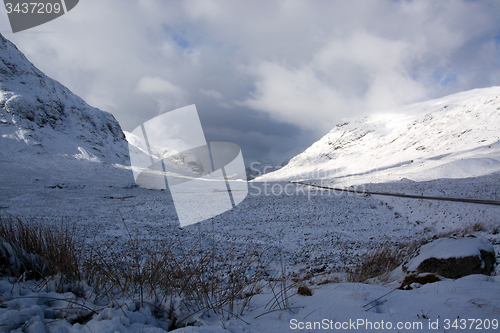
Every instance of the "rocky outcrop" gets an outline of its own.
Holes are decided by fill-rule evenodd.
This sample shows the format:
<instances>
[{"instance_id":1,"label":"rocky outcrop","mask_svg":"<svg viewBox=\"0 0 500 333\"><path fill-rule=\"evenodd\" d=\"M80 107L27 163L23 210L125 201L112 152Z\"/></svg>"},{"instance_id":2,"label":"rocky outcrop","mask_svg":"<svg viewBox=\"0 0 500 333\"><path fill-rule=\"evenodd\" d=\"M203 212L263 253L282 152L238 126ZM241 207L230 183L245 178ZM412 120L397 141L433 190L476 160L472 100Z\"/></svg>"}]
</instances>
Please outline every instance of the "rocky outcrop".
<instances>
[{"instance_id":1,"label":"rocky outcrop","mask_svg":"<svg viewBox=\"0 0 500 333\"><path fill-rule=\"evenodd\" d=\"M491 243L487 240L483 238L467 237L461 238L442 238L433 241L420 247L415 256L403 264L403 271L408 274L429 273L433 273L448 278L454 279L473 274L484 274L488 275L492 273L496 262L494 249Z\"/></svg>"}]
</instances>

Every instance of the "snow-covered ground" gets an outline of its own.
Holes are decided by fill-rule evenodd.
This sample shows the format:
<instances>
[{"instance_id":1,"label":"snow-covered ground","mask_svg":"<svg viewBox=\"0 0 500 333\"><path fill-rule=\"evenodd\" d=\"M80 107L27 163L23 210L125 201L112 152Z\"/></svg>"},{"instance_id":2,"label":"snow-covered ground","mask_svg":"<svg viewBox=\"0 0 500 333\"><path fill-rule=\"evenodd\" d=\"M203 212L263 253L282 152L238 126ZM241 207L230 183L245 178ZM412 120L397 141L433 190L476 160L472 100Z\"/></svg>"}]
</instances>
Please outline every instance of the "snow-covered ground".
<instances>
[{"instance_id":1,"label":"snow-covered ground","mask_svg":"<svg viewBox=\"0 0 500 333\"><path fill-rule=\"evenodd\" d=\"M143 239L159 237L183 239L186 244L194 243L201 235L209 242L212 237L219 238L228 234L234 243L244 245L251 242L276 246L281 242L283 251L288 254L289 263L297 272L322 269L333 269L358 262L357 256L384 242L401 242L430 237L480 222L486 225L499 223L500 207L475 204L360 195L351 193L341 194L288 183L249 183L249 195L242 203L232 210L198 224L180 229L172 200L167 191L146 190L126 184L116 185L104 183L90 184L76 184L38 180L33 180L31 184L1 186L0 204L2 215L11 215L27 219L75 222L92 240L94 236L107 243L127 237L122 218L129 229L136 230ZM453 189L447 179L427 183L428 189L418 193L425 194L436 191L446 196L471 196L499 200L499 176L456 180ZM412 193L416 188L412 182L386 183L385 191ZM483 192L485 180L489 180L490 191ZM419 183L424 189L426 183Z\"/></svg>"},{"instance_id":2,"label":"snow-covered ground","mask_svg":"<svg viewBox=\"0 0 500 333\"><path fill-rule=\"evenodd\" d=\"M234 209L207 221L181 229L178 225L173 204L167 192L107 183L75 184L33 179L31 183L2 185L0 193L1 216L18 216L27 219L74 222L90 242L95 240L119 246L128 237L122 218L130 232L146 243L149 239L179 239L188 247L200 240L207 245L214 239L224 239L217 251L244 250L250 243L270 247L269 256L282 248L288 272L297 279L320 275L307 281L313 291L313 297L295 295L290 298L290 310L274 311L265 306L274 295L268 290L252 299L250 311L245 311L242 317L249 325L235 318L221 322L220 318L200 318L208 327L198 328L188 327L185 332L224 332L224 327L231 332L289 332L292 318L300 322L317 322L326 319L339 323L361 319L373 322L422 322L422 332L445 332L445 319L470 319L492 320L500 317L500 281L497 277L471 276L456 280L445 280L408 291L397 290L367 307L363 306L397 287L401 279L388 284L332 283L316 285L328 277L338 276L339 269L358 262L366 252L386 242L400 243L421 239L429 239L436 235L461 229L478 222L484 224L470 231L493 242L496 252L500 253L500 235L492 233L499 224L500 206L422 200L321 192L314 189L287 183L249 183L249 197ZM64 308L64 302L46 303L31 299L4 301L8 308L0 309L0 320L31 322L29 331L43 332L42 326L53 332L157 332L161 326L147 308L137 311L118 308L103 310L102 306L92 305L100 313L84 325L57 321L46 316L51 307ZM374 185L379 190L426 194L435 192L451 196L469 196L499 200L499 174L481 177L417 183L406 181ZM17 295L29 296L35 294L28 288L31 283L9 284L4 280L2 290L4 300ZM439 321L440 330L428 329L429 321ZM52 292L49 297L69 298L77 296L56 295ZM312 329L296 330L305 332L318 330ZM372 331L361 327L358 331Z\"/></svg>"},{"instance_id":3,"label":"snow-covered ground","mask_svg":"<svg viewBox=\"0 0 500 333\"><path fill-rule=\"evenodd\" d=\"M295 295L290 298L289 310L269 311L265 306L272 299L270 293L255 296L249 310L242 315L241 320L226 320L219 318L203 318L204 326L180 328L174 331L178 333L273 332L318 332L322 331L355 332L497 332L499 327L499 288L500 280L499 276L470 275L457 280L447 280L425 285L413 290L394 290L395 286L384 286L353 283L339 283L316 286L312 287L313 297ZM161 327L162 323L153 316L151 309L146 307L134 312L134 307L112 308L104 308L87 323L70 325L67 321L53 319L67 306L67 302L75 300L72 294L39 293L35 294L48 299L28 298L34 294L29 290L30 284L20 284L13 286L2 280L0 290L5 298L22 295L26 298L5 302L14 309L0 309L0 319L7 325L17 321L26 322L25 329L20 328L15 332L87 332L97 333L120 332L165 332ZM46 318L46 313L51 313L53 318ZM383 295L378 301L368 304Z\"/></svg>"}]
</instances>

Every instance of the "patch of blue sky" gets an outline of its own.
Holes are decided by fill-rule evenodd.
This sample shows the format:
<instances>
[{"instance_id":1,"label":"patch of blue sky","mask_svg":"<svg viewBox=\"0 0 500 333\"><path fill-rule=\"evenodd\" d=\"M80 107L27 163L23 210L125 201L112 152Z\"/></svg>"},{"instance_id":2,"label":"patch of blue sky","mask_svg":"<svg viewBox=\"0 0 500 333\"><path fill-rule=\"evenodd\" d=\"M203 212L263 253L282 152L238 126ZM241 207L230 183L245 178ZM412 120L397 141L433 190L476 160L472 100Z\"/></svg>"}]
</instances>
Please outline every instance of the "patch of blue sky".
<instances>
[{"instance_id":1,"label":"patch of blue sky","mask_svg":"<svg viewBox=\"0 0 500 333\"><path fill-rule=\"evenodd\" d=\"M180 47L184 49L186 49L190 47L190 43L189 42L186 38L182 36L182 32L181 34L175 32L177 31L174 30L177 30L166 24L163 24L162 27L163 32L168 36L172 35L171 36L173 41Z\"/></svg>"},{"instance_id":2,"label":"patch of blue sky","mask_svg":"<svg viewBox=\"0 0 500 333\"><path fill-rule=\"evenodd\" d=\"M448 71L443 71L437 70L432 76L432 80L437 83L438 83L443 87L449 86L450 85L456 83L458 78L456 74L454 72Z\"/></svg>"},{"instance_id":3,"label":"patch of blue sky","mask_svg":"<svg viewBox=\"0 0 500 333\"><path fill-rule=\"evenodd\" d=\"M172 37L174 41L175 41L177 45L184 49L186 49L188 48L190 44L189 43L186 39L179 35L173 35Z\"/></svg>"}]
</instances>

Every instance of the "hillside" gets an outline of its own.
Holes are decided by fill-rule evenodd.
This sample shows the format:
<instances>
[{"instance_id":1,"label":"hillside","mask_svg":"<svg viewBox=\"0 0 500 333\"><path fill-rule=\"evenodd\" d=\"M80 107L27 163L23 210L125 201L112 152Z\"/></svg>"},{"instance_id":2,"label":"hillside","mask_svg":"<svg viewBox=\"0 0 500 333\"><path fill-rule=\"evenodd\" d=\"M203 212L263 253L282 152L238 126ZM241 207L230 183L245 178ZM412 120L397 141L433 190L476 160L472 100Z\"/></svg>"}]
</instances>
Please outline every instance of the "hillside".
<instances>
[{"instance_id":1,"label":"hillside","mask_svg":"<svg viewBox=\"0 0 500 333\"><path fill-rule=\"evenodd\" d=\"M337 126L301 154L297 155L282 169L256 178L255 181L317 180L321 179L335 184L350 185L365 183L393 181L405 178L417 181L424 181L443 178L461 178L481 176L500 171L500 87L492 87L464 92L379 113L362 118L346 120Z\"/></svg>"},{"instance_id":2,"label":"hillside","mask_svg":"<svg viewBox=\"0 0 500 333\"><path fill-rule=\"evenodd\" d=\"M48 77L34 66L12 43L0 35L0 166L3 171L1 175L3 183L23 183L39 179L74 181L100 177L107 180L116 176L116 181L127 182L129 172L111 166L128 164L128 146L119 124L111 114L90 106L58 82Z\"/></svg>"}]
</instances>

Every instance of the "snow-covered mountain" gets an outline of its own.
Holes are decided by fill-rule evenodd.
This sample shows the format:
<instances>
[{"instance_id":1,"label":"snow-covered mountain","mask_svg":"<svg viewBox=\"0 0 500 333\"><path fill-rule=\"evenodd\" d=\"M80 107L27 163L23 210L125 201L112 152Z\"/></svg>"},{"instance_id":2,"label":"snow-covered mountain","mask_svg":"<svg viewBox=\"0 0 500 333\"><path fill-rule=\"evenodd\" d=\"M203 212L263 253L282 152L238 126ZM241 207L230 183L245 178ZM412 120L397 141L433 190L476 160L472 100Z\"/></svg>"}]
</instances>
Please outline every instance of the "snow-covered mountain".
<instances>
[{"instance_id":1,"label":"snow-covered mountain","mask_svg":"<svg viewBox=\"0 0 500 333\"><path fill-rule=\"evenodd\" d=\"M339 185L351 185L372 182L394 181L406 178L417 181L421 181L442 178L461 178L478 176L500 171L500 87L492 87L459 93L434 100L414 104L356 119L347 120L339 124L326 135L302 153L296 156L283 168L255 179L257 181L322 180Z\"/></svg>"},{"instance_id":2,"label":"snow-covered mountain","mask_svg":"<svg viewBox=\"0 0 500 333\"><path fill-rule=\"evenodd\" d=\"M129 164L127 142L119 124L111 114L90 106L58 82L48 77L34 66L12 43L0 35L0 166L2 170L1 177L4 182L14 181L23 182L39 178L68 181L95 177L101 175L105 178L115 175L126 183L129 171L125 172L123 168L115 168L110 166Z\"/></svg>"}]
</instances>

